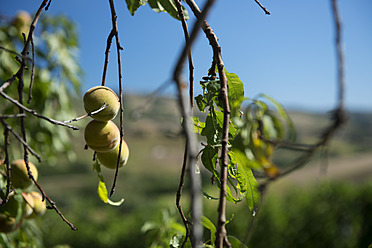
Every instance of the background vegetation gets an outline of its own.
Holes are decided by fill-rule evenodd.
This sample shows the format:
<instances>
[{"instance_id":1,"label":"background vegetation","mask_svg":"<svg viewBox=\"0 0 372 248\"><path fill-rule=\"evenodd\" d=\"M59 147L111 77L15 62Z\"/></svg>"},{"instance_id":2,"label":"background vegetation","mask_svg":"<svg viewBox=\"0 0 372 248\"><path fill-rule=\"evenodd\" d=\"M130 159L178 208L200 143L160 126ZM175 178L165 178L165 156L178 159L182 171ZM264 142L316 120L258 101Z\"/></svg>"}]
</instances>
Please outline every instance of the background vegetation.
<instances>
[{"instance_id":1,"label":"background vegetation","mask_svg":"<svg viewBox=\"0 0 372 248\"><path fill-rule=\"evenodd\" d=\"M1 244L5 247L28 247L32 245L38 247L167 247L176 233L182 235L185 231L175 207L175 193L177 189L184 146L179 116L175 99L160 96L144 106L147 98L137 95L125 95L125 134L131 153L129 162L120 172L115 200L125 197L125 202L119 207L108 206L100 201L95 190L98 182L96 174L93 170L92 152L85 150L82 131L68 132L64 129L29 121L30 137L34 130L43 135L35 136L34 141L45 146L36 148L49 158L39 164L40 184L79 231L73 233L53 211L34 221L24 222L20 229L10 234L1 234ZM243 204L229 204L227 230L238 238L248 242L249 247L367 247L372 241L371 183L367 182L372 178L370 148L372 144L372 113L350 113L348 125L338 133L337 138L304 169L286 178L272 184L264 195L262 207L255 217ZM43 103L33 105L41 113L61 119L68 119L84 113L81 97L77 94L66 100L67 92L78 93L79 87L76 77L79 73L78 66L71 68L72 64L66 64L65 58L56 57L52 67L43 68L48 62L40 62L38 75L44 75L34 83L38 94L35 98ZM297 128L299 142L306 141L310 142L316 138L329 121L329 116L292 110L290 114ZM64 43L73 48L77 45L76 37L67 34L73 30L68 21L60 17L61 22L46 19L44 29L48 30L48 25L57 26L61 23L62 27L56 37L44 33L47 43L41 46L47 50L40 52L39 57L50 60L49 53L54 54L56 48L63 55ZM274 156L274 161L281 170L295 158L293 154L278 149ZM204 198L205 214L213 222L216 218L216 201ZM2 78L9 78L17 63L5 70L10 63L2 62ZM204 187L212 195L217 195L216 189L211 187L211 178L204 176L203 181ZM54 81L53 73L71 83L67 85ZM105 181L112 182L112 173L104 171ZM182 199L188 215L187 193ZM88 120L84 120L77 124L82 130ZM3 113L12 112L4 105L1 109ZM206 229L205 241L213 236ZM75 62L73 54L66 53L71 62ZM250 228L251 218L257 218L257 222ZM65 113L59 111L61 106L68 106ZM21 156L16 147L12 156ZM13 44L21 44L22 36ZM75 151L79 155L75 157L71 151ZM49 88L44 85L56 85ZM2 50L1 55L8 54ZM14 39L18 34L14 31ZM43 136L43 140L36 139Z\"/></svg>"}]
</instances>

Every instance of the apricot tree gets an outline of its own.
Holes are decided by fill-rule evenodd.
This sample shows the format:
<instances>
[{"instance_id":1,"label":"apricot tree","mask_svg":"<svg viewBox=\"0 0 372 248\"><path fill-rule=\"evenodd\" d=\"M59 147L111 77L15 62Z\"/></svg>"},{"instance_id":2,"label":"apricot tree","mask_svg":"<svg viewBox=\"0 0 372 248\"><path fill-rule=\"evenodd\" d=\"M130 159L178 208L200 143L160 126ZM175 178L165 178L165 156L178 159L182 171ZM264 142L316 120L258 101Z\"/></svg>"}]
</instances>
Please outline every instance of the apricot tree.
<instances>
[{"instance_id":1,"label":"apricot tree","mask_svg":"<svg viewBox=\"0 0 372 248\"><path fill-rule=\"evenodd\" d=\"M341 45L341 31L336 0L331 0L336 34L335 44L338 64L338 104L331 117L332 122L325 130L317 142L313 144L296 144L294 126L282 105L271 97L264 94L254 97L245 96L243 83L236 74L226 71L222 56L222 50L217 37L207 21L208 14L215 1L207 0L201 9L194 0L186 0L182 3L178 0L126 0L128 9L133 16L138 8L148 3L151 8L157 12L166 12L181 23L185 39L185 43L170 77L177 87L179 108L182 118L181 122L185 138L185 154L182 163L180 180L176 195L176 205L185 227L185 233L181 236L173 236L169 244L173 247L245 247L244 243L226 233L226 201L237 203L244 201L254 216L258 210L261 195L269 183L303 166L315 152L328 143L334 133L345 121L343 101L343 61ZM94 150L99 162L94 165L99 177L99 195L103 201L113 204L108 198L114 194L118 170L128 159L128 147L124 140L121 46L116 11L113 0L109 0L112 26L107 39L102 81L97 87L87 92L84 98L87 114L69 121L58 121L46 116L51 113L46 108L54 103L38 102L51 100L49 96L39 97L44 91L34 92L41 85L50 83L51 73L55 68L37 68L36 58L49 59L34 43L35 37L35 30L43 11L53 7L52 0L44 0L32 19L28 17L14 21L21 33L15 34L22 42L10 47L1 46L2 53L15 56L12 67L6 69L5 77L1 79L0 93L8 106L0 117L4 132L4 141L2 145L4 155L3 168L3 176L6 180L12 177L9 156L13 142L9 142L9 135L13 134L23 149L23 160L26 166L28 176L40 191L43 201L48 201L48 208L54 209L72 230L77 230L75 226L64 217L52 200L37 182L30 166L29 153L41 161L41 157L31 148L38 143L30 143L29 139L31 126L25 124L27 116L37 117L39 123L46 121L64 128L78 129L70 123L91 115L95 119L86 126L85 139L87 146ZM210 68L200 80L201 94L194 96L194 81L192 56L192 46L201 29L204 32L213 52ZM105 86L109 54L113 41L116 47L118 72L118 97ZM273 152L278 147L302 151L300 158L281 170L272 161ZM75 59L71 56L69 61L61 60L57 67L73 86L77 86ZM216 226L202 212L202 197L218 200L218 217ZM201 188L201 173L210 172L211 179L219 190L219 196L211 196ZM181 201L186 175L188 175L191 198L190 215L183 213ZM109 194L107 194L105 183L100 172L100 164L115 170L115 174ZM2 206L9 204L14 185L7 180L3 187ZM36 102L30 107L26 107L24 99L25 81L26 76L30 78L28 102ZM182 76L186 59L189 64L189 83L185 82ZM203 231L204 227L212 231L210 240L204 240ZM259 1L254 0L267 16L271 13ZM116 126L111 120L119 112L120 126ZM192 115L195 108L204 114L203 119ZM50 19L41 24L59 26L58 22ZM194 18L195 22L190 32L187 23L189 18ZM14 126L19 126L20 136L14 130ZM61 83L57 86L66 91L66 87ZM109 98L102 97L101 93L111 95ZM11 91L15 92L13 97L5 92ZM1 223L7 223L13 220L3 219ZM193 13L193 17L188 14L187 8ZM73 42L62 49L74 46ZM68 23L64 22L63 28L67 29ZM47 153L52 148L40 150ZM47 51L53 56L53 48ZM202 149L196 150L201 142ZM49 39L45 39L47 49ZM200 166L204 166L206 170L200 170ZM59 101L66 100L59 96ZM16 195L22 194L14 190ZM18 203L22 202L19 196Z\"/></svg>"}]
</instances>

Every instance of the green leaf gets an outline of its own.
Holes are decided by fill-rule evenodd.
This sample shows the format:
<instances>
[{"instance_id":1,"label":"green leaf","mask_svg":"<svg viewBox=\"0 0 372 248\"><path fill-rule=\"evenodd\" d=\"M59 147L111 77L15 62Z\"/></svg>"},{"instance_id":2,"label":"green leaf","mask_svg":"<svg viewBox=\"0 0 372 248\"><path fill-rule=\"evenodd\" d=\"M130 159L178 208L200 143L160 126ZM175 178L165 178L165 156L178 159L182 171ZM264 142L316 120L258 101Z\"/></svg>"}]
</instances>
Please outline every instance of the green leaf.
<instances>
[{"instance_id":1,"label":"green leaf","mask_svg":"<svg viewBox=\"0 0 372 248\"><path fill-rule=\"evenodd\" d=\"M212 145L219 144L220 144L220 142L222 135L221 127L218 126L215 116L212 116L212 112L210 112L206 118L205 127L200 134L203 136L205 136L207 139L207 143Z\"/></svg>"},{"instance_id":2,"label":"green leaf","mask_svg":"<svg viewBox=\"0 0 372 248\"><path fill-rule=\"evenodd\" d=\"M200 121L198 117L192 117L192 120L194 128L194 132L200 134L201 134L201 133L205 127L205 123Z\"/></svg>"},{"instance_id":3,"label":"green leaf","mask_svg":"<svg viewBox=\"0 0 372 248\"><path fill-rule=\"evenodd\" d=\"M204 191L203 190L203 195L206 199L211 200L219 200L219 198L214 197L210 195Z\"/></svg>"},{"instance_id":4,"label":"green leaf","mask_svg":"<svg viewBox=\"0 0 372 248\"><path fill-rule=\"evenodd\" d=\"M110 205L115 206L119 206L124 202L124 198L123 198L116 202L112 201L108 198L107 199L107 203Z\"/></svg>"},{"instance_id":5,"label":"green leaf","mask_svg":"<svg viewBox=\"0 0 372 248\"><path fill-rule=\"evenodd\" d=\"M217 230L215 226L207 217L203 216L202 217L201 222L203 226L209 230L210 230L211 236L211 243L214 244L215 242L215 237L216 239L215 235L216 231Z\"/></svg>"},{"instance_id":6,"label":"green leaf","mask_svg":"<svg viewBox=\"0 0 372 248\"><path fill-rule=\"evenodd\" d=\"M224 117L224 114L223 113L219 111L215 111L216 119L216 120L218 124L221 129L221 133L222 131ZM229 122L229 133L233 138L236 134L237 136L237 131L233 124L231 123L233 122Z\"/></svg>"},{"instance_id":7,"label":"green leaf","mask_svg":"<svg viewBox=\"0 0 372 248\"><path fill-rule=\"evenodd\" d=\"M251 161L246 158L240 151L236 150L229 152L231 163L235 163L237 168L239 177L237 179L239 186L246 199L246 204L254 214L259 204L260 199L260 195L258 189L258 183L256 179L253 174L251 167L252 167Z\"/></svg>"},{"instance_id":8,"label":"green leaf","mask_svg":"<svg viewBox=\"0 0 372 248\"><path fill-rule=\"evenodd\" d=\"M154 11L158 13L162 12L166 12L172 16L174 18L179 20L177 8L173 0L148 0L148 2L150 6ZM186 21L187 20L189 19L189 16L187 11L182 5L182 10Z\"/></svg>"},{"instance_id":9,"label":"green leaf","mask_svg":"<svg viewBox=\"0 0 372 248\"><path fill-rule=\"evenodd\" d=\"M98 177L99 178L99 182L97 192L99 197L104 203L108 203L108 199L106 186L103 178L100 174Z\"/></svg>"},{"instance_id":10,"label":"green leaf","mask_svg":"<svg viewBox=\"0 0 372 248\"><path fill-rule=\"evenodd\" d=\"M289 136L290 140L295 140L296 138L296 134L294 125L291 119L281 104L271 97L265 94L261 94L257 97L262 97L268 100L275 106L277 110L279 115L286 121L289 128Z\"/></svg>"},{"instance_id":11,"label":"green leaf","mask_svg":"<svg viewBox=\"0 0 372 248\"><path fill-rule=\"evenodd\" d=\"M237 102L239 106L240 105L244 99L244 85L236 74L227 72L226 68L225 70L225 74L228 82L228 97L230 108L233 108L234 103Z\"/></svg>"},{"instance_id":12,"label":"green leaf","mask_svg":"<svg viewBox=\"0 0 372 248\"><path fill-rule=\"evenodd\" d=\"M202 95L200 93L196 98L195 96L196 103L198 107L198 108L201 112L205 112L204 111L207 105L206 104Z\"/></svg>"},{"instance_id":13,"label":"green leaf","mask_svg":"<svg viewBox=\"0 0 372 248\"><path fill-rule=\"evenodd\" d=\"M245 244L235 237L230 235L228 235L227 238L229 242L230 243L232 248L248 248Z\"/></svg>"},{"instance_id":14,"label":"green leaf","mask_svg":"<svg viewBox=\"0 0 372 248\"><path fill-rule=\"evenodd\" d=\"M125 0L127 5L127 7L131 14L133 16L139 7L145 5L147 2L147 0Z\"/></svg>"},{"instance_id":15,"label":"green leaf","mask_svg":"<svg viewBox=\"0 0 372 248\"><path fill-rule=\"evenodd\" d=\"M216 175L215 164L216 161L218 156L217 152L212 146L208 145L202 150L201 160L205 168L207 169L211 172Z\"/></svg>"},{"instance_id":16,"label":"green leaf","mask_svg":"<svg viewBox=\"0 0 372 248\"><path fill-rule=\"evenodd\" d=\"M253 215L257 214L256 213L256 211L259 205L260 199L260 194L258 189L258 185L259 186L257 181L253 174L252 170L248 170L250 171L247 171L248 181L246 199L246 203L252 212Z\"/></svg>"}]
</instances>

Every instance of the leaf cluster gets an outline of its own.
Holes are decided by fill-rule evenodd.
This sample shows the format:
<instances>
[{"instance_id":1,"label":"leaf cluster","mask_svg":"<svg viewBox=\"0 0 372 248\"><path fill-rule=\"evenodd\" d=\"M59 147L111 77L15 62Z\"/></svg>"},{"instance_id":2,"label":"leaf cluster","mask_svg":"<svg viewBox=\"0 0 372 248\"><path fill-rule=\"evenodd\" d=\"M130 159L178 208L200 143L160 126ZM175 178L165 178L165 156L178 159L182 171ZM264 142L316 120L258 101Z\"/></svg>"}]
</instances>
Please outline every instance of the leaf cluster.
<instances>
[{"instance_id":1,"label":"leaf cluster","mask_svg":"<svg viewBox=\"0 0 372 248\"><path fill-rule=\"evenodd\" d=\"M24 81L23 102L28 108L33 109L41 115L60 120L71 119L72 116L76 116L70 96L78 96L80 88L80 79L82 72L78 60L78 39L76 27L69 19L63 16L56 16L42 15L34 34L34 59L32 59L32 51L27 52L26 69L23 77ZM68 159L74 159L74 154L70 140L71 133L65 128L59 128L37 118L30 117L25 119L26 127L27 143L38 152L42 151L43 157L51 165L56 164L59 153L64 152ZM27 35L31 23L24 23L22 27L15 23L17 16L10 20L0 20L0 45L8 50L0 49L0 78L2 83L14 75L18 70L20 66L19 62L21 55L16 53L22 50L24 40L22 32ZM4 102L0 107L1 114L13 114L18 112L18 108L9 102ZM16 80L5 91L11 98L18 99L18 86ZM14 144L10 148L14 157L22 157L21 149ZM13 127L20 126L17 119L7 119L8 124ZM35 65L34 80L31 88L31 70L33 61ZM27 103L31 93L32 99ZM20 131L15 127L16 132Z\"/></svg>"},{"instance_id":2,"label":"leaf cluster","mask_svg":"<svg viewBox=\"0 0 372 248\"><path fill-rule=\"evenodd\" d=\"M228 83L228 99L230 107L228 154L229 159L228 170L227 200L236 203L244 200L253 213L254 213L259 203L260 196L255 173L262 173L269 177L274 178L280 173L278 168L271 160L275 145L280 140L294 138L294 128L288 116L280 104L270 97L265 95L260 95L256 98L250 99L244 97L244 85L236 74L225 71L226 76ZM195 97L196 104L201 112L206 113L205 121L198 117L193 117L194 132L198 134L206 140L206 143L199 153L201 162L206 169L212 173L212 178L220 188L220 175L217 167L221 164L220 157L222 144L221 144L224 113L223 104L220 98L220 92L221 88L219 79L215 77L204 77L200 84L203 90L202 94ZM210 199L216 199L205 192L204 195Z\"/></svg>"},{"instance_id":3,"label":"leaf cluster","mask_svg":"<svg viewBox=\"0 0 372 248\"><path fill-rule=\"evenodd\" d=\"M134 15L138 8L145 5L146 5L147 2L152 9L153 10L158 13L162 12L166 12L174 18L179 20L177 8L175 4L174 0L125 0L127 5L128 10L130 11L131 15ZM188 13L186 9L182 6L183 13L186 20L189 19Z\"/></svg>"}]
</instances>

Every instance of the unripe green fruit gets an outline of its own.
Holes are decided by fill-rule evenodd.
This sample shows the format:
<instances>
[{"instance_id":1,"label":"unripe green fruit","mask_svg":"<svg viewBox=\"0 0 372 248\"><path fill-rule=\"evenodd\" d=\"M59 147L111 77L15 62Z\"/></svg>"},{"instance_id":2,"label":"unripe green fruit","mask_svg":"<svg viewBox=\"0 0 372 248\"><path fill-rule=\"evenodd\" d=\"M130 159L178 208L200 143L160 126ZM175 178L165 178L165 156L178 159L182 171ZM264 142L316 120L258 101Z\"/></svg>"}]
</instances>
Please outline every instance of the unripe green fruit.
<instances>
[{"instance_id":1,"label":"unripe green fruit","mask_svg":"<svg viewBox=\"0 0 372 248\"><path fill-rule=\"evenodd\" d=\"M92 118L98 121L103 121L103 122L111 120L116 116L118 111L120 107L119 99L115 92L109 88L104 86L97 86L88 90L83 97L84 107L87 113L100 109L105 103L108 105L106 108L96 114L92 115Z\"/></svg>"},{"instance_id":2,"label":"unripe green fruit","mask_svg":"<svg viewBox=\"0 0 372 248\"><path fill-rule=\"evenodd\" d=\"M34 191L27 194L32 198L32 201L28 202L28 204L32 209L33 210L32 212L29 216L25 216L26 219L29 219L34 218L38 216L40 216L44 214L46 210L46 202L42 200L42 195L38 192L37 192Z\"/></svg>"},{"instance_id":3,"label":"unripe green fruit","mask_svg":"<svg viewBox=\"0 0 372 248\"><path fill-rule=\"evenodd\" d=\"M0 232L4 233L8 233L13 231L17 229L19 225L16 225L15 221L20 205L18 201L14 198L14 194L11 193L6 204L1 206L0 209Z\"/></svg>"},{"instance_id":4,"label":"unripe green fruit","mask_svg":"<svg viewBox=\"0 0 372 248\"><path fill-rule=\"evenodd\" d=\"M106 152L110 151L116 147L119 142L120 138L120 132L118 128L114 122L110 121L106 122L102 122L94 120L90 121L85 129L84 135L86 144L92 149L97 152Z\"/></svg>"},{"instance_id":5,"label":"unripe green fruit","mask_svg":"<svg viewBox=\"0 0 372 248\"><path fill-rule=\"evenodd\" d=\"M118 156L119 152L119 145L117 145L112 151L104 153L97 153L97 158L102 165L110 169L116 169ZM119 168L125 165L127 162L129 155L129 149L126 142L123 139L122 142L121 155L120 159Z\"/></svg>"},{"instance_id":6,"label":"unripe green fruit","mask_svg":"<svg viewBox=\"0 0 372 248\"><path fill-rule=\"evenodd\" d=\"M10 179L12 184L14 188L26 189L27 188L33 184L33 181L29 178L26 165L23 159L19 159L14 161L11 163L11 174ZM30 162L28 162L28 164L30 168L31 173L35 180L37 180L38 176L38 172L36 167L35 166L35 165Z\"/></svg>"},{"instance_id":7,"label":"unripe green fruit","mask_svg":"<svg viewBox=\"0 0 372 248\"><path fill-rule=\"evenodd\" d=\"M4 205L0 206L0 213L6 214L6 215L10 217L14 217L14 219L17 215L19 206L20 206L20 203L15 199L14 194L15 193L11 193L8 197L8 200Z\"/></svg>"},{"instance_id":8,"label":"unripe green fruit","mask_svg":"<svg viewBox=\"0 0 372 248\"><path fill-rule=\"evenodd\" d=\"M8 233L14 231L16 228L15 222L15 218L13 217L11 217L3 213L0 213L0 232L3 233Z\"/></svg>"}]
</instances>

